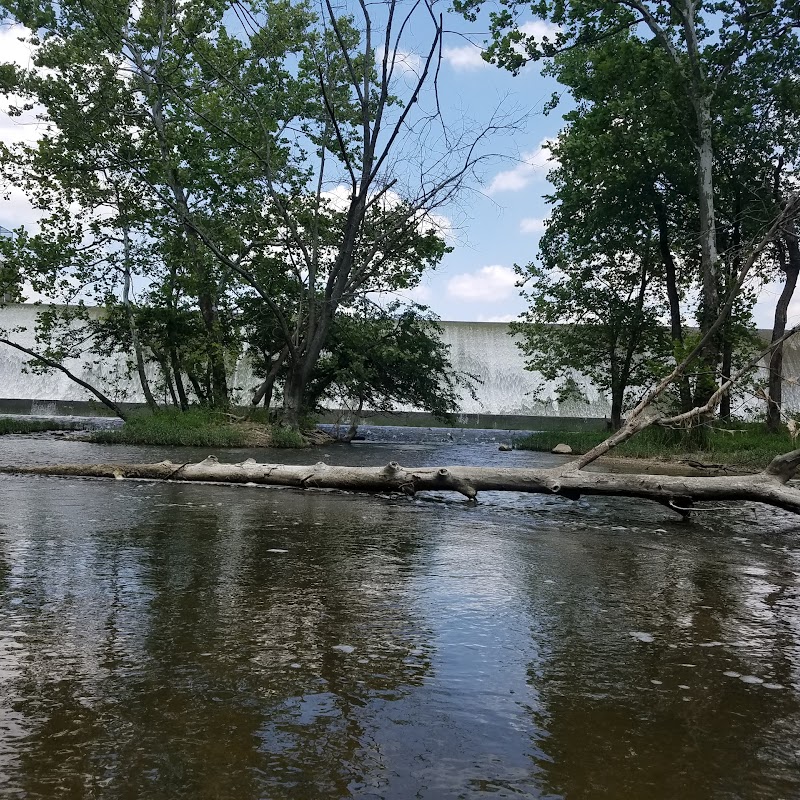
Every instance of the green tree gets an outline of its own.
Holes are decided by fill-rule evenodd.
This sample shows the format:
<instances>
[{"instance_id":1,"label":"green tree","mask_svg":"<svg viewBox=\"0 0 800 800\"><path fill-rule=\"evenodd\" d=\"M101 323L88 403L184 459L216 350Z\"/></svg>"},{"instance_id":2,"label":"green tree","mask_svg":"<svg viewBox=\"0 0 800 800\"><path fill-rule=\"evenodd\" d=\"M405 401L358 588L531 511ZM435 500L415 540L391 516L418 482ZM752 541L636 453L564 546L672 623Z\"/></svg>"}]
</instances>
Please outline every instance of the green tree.
<instances>
[{"instance_id":1,"label":"green tree","mask_svg":"<svg viewBox=\"0 0 800 800\"><path fill-rule=\"evenodd\" d=\"M433 81L442 38L441 21L425 6L392 0L373 22L372 9L362 4L338 12L328 4L316 18L304 4L281 1L226 4L223 0L194 0L177 8L171 0L149 0L143 4L109 0L22 3L6 0L2 8L34 31L35 69L18 71L14 89L44 109L51 131L25 155L45 181L47 175L73 194L83 180L107 189L103 174L124 175L139 208L126 208L126 216L140 221L136 241L153 252L158 269L146 268L171 309L193 297L204 326L211 404L223 407L230 397L226 367L226 308L255 295L272 317L282 340L274 356L285 364L283 397L286 423L296 426L309 380L338 314L368 292L411 287L445 250L431 222L433 210L454 197L482 157L480 146L489 129L457 131L444 126L436 109L422 108L422 93ZM417 43L427 25L429 37L419 72L408 90L398 79L412 22ZM179 397L179 346L170 344L170 371ZM270 371L260 392L269 390Z\"/></svg>"},{"instance_id":2,"label":"green tree","mask_svg":"<svg viewBox=\"0 0 800 800\"><path fill-rule=\"evenodd\" d=\"M541 263L518 270L525 282L525 294L530 304L520 323L512 324L512 330L523 337L520 346L527 358L526 367L559 384L559 400L582 399L575 374L586 375L597 388L608 393L611 400L611 425L615 431L621 426L624 409L633 394L647 386L661 372L671 350L669 334L662 321L657 248L651 234L633 229L622 239L618 229L591 229L565 214L562 206L557 208L541 243ZM577 226L582 236L575 236Z\"/></svg>"},{"instance_id":3,"label":"green tree","mask_svg":"<svg viewBox=\"0 0 800 800\"><path fill-rule=\"evenodd\" d=\"M554 58L547 70L570 90L577 104L564 115L566 125L551 147L557 166L549 176L556 189L548 199L554 206L560 232L577 243L584 259L590 260L596 236L607 244L616 236L621 257L625 248L651 241L657 244L657 258L649 264L649 293L665 293L663 319L668 319L674 359L680 359L685 349L684 313L687 296L695 286L693 265L697 260L697 215L691 199L691 171L686 165L691 158L681 131L687 121L678 116L680 110L663 100L672 66L661 51L623 32L591 48L570 50ZM680 403L685 411L691 406L691 385L686 376L679 384ZM632 317L636 312L636 304L629 305ZM631 237L631 231L641 231L643 235ZM643 253L635 256L640 263Z\"/></svg>"},{"instance_id":4,"label":"green tree","mask_svg":"<svg viewBox=\"0 0 800 800\"><path fill-rule=\"evenodd\" d=\"M407 405L430 413L443 420L450 420L459 407L462 391L473 392L474 377L455 372L450 361L449 346L441 342L442 329L425 307L414 305L403 307L394 303L385 310L367 301L356 314L342 314L337 317L328 347L318 362L308 387L307 405L312 408L327 402L351 411L351 426L346 438L350 439L354 436L365 406L372 412L393 412L398 405Z\"/></svg>"},{"instance_id":5,"label":"green tree","mask_svg":"<svg viewBox=\"0 0 800 800\"><path fill-rule=\"evenodd\" d=\"M672 67L665 72L664 102L679 110L677 116L691 121L684 134L694 149L694 204L697 209L698 226L700 300L698 317L705 344L694 396L695 403L703 403L715 389L721 353L720 312L727 305L721 302L721 285L724 278L718 238L718 205L719 160L716 148L725 89L747 79L748 70L754 70L776 82L797 73L797 10L794 3L768 0L746 4L689 0L664 3L653 0L600 0L588 3L530 2L513 0L501 3L490 13L492 38L486 57L515 72L531 59L551 57L571 49L591 48L626 29L644 41L646 33L652 46L659 48ZM518 24L518 15L525 11L554 25L553 33L538 40L526 35ZM480 0L461 0L456 6L473 19L484 2Z\"/></svg>"}]
</instances>

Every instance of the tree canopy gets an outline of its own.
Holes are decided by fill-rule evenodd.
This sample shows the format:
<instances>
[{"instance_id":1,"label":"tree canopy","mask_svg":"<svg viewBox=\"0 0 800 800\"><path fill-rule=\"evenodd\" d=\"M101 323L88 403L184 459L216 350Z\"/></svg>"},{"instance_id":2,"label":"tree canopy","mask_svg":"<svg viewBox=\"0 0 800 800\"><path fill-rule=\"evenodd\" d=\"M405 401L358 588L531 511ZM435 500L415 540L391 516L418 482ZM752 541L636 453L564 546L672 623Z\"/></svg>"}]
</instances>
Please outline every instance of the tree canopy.
<instances>
[{"instance_id":1,"label":"tree canopy","mask_svg":"<svg viewBox=\"0 0 800 800\"><path fill-rule=\"evenodd\" d=\"M41 216L40 231L3 243L6 268L68 309L59 320L54 316L39 331L43 356L65 355L64 342L77 316L90 323L83 302L103 303L108 317L94 324L97 349L130 352L151 406L150 372L182 408L193 398L224 410L238 387L230 386L231 365L241 353L245 325L255 303L260 323L246 338L268 368L252 400L261 402L280 375L284 420L295 426L309 396L309 385L344 312L351 319L378 297L415 287L424 271L435 267L448 249L434 209L455 198L485 156L481 142L495 124L479 129L446 127L437 112L420 108L419 94L433 82L443 34L441 21L427 5L393 1L376 11L362 4L336 10L330 3L314 13L306 3L145 0L94 0L90 2L2 2L4 16L24 26L34 55L31 67L4 66L5 91L18 98L15 113L34 108L47 126L37 143L6 146L0 154L5 180L26 193ZM404 43L413 24L416 41L427 37L418 75L399 81ZM383 304L384 325L405 313ZM255 329L265 338L253 343Z\"/></svg>"}]
</instances>

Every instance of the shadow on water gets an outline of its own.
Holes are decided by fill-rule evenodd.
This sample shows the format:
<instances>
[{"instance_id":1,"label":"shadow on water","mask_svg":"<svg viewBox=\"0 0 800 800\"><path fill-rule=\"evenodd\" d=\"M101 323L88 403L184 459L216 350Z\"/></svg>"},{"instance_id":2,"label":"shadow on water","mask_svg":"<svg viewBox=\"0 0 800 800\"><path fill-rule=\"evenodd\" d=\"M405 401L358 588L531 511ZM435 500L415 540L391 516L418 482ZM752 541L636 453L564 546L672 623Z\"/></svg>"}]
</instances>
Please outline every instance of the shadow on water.
<instances>
[{"instance_id":1,"label":"shadow on water","mask_svg":"<svg viewBox=\"0 0 800 800\"><path fill-rule=\"evenodd\" d=\"M621 499L572 504L557 499L490 495L477 508L443 495L414 501L320 492L2 476L0 485L0 793L3 798L451 798L507 797L578 798L774 798L800 795L800 538L792 518L750 506L718 508L687 527L659 507ZM532 454L498 454L494 447L418 447L414 451L366 444L326 454L332 462L384 463L393 458L410 463L528 463ZM60 459L71 446L97 461L96 445L64 445L64 450L33 449L30 460ZM139 448L113 457L146 460Z\"/></svg>"}]
</instances>

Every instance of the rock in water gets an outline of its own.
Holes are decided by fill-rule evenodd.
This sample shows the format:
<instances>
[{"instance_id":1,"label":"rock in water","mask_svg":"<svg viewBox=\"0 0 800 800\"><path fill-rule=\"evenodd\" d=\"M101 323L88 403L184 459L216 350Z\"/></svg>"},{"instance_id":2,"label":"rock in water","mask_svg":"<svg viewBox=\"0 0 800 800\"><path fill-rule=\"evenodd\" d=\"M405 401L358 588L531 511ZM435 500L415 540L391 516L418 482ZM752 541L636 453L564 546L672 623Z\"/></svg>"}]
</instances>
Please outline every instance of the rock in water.
<instances>
[{"instance_id":1,"label":"rock in water","mask_svg":"<svg viewBox=\"0 0 800 800\"><path fill-rule=\"evenodd\" d=\"M551 452L554 454L562 454L566 455L574 453L572 449L568 444L560 443L553 448Z\"/></svg>"},{"instance_id":2,"label":"rock in water","mask_svg":"<svg viewBox=\"0 0 800 800\"><path fill-rule=\"evenodd\" d=\"M498 449L499 451L504 452L508 452L513 450L513 449L512 445L506 444L501 444Z\"/></svg>"}]
</instances>

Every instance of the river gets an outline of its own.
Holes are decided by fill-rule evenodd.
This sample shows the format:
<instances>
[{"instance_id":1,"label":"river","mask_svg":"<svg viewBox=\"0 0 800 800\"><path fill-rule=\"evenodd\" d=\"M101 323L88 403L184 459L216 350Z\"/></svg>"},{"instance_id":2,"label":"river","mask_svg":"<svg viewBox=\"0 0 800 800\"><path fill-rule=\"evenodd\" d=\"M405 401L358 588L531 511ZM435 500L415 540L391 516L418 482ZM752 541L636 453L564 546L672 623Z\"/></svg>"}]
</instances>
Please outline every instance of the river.
<instances>
[{"instance_id":1,"label":"river","mask_svg":"<svg viewBox=\"0 0 800 800\"><path fill-rule=\"evenodd\" d=\"M445 494L409 499L265 488L0 476L0 797L219 800L352 798L610 798L621 800L800 798L800 526L793 516L762 507L731 504L703 511L688 525L658 505L623 499L565 500L547 497L486 494L477 506ZM545 465L555 457L524 452L498 453L496 443L410 445L367 442L310 452L225 451L221 459L362 464ZM96 445L38 437L0 438L0 462L195 460L207 452Z\"/></svg>"}]
</instances>

